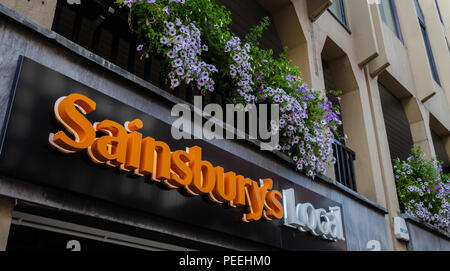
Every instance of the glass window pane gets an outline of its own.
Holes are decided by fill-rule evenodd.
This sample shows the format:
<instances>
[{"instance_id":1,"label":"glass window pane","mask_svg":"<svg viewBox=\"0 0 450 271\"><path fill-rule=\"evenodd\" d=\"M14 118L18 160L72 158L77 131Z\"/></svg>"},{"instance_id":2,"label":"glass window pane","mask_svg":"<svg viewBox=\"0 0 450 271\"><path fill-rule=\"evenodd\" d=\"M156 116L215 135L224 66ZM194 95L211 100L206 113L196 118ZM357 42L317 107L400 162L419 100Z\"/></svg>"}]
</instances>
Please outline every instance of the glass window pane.
<instances>
[{"instance_id":1,"label":"glass window pane","mask_svg":"<svg viewBox=\"0 0 450 271\"><path fill-rule=\"evenodd\" d=\"M345 24L345 18L343 12L343 5L342 0L335 0L329 8L332 13L338 17L341 22Z\"/></svg>"},{"instance_id":2,"label":"glass window pane","mask_svg":"<svg viewBox=\"0 0 450 271\"><path fill-rule=\"evenodd\" d=\"M428 35L426 29L423 27L421 27L423 37L425 44L427 54L429 62L429 63L433 77L437 84L439 84L441 87L441 84L439 76L435 62L433 53L431 47Z\"/></svg>"},{"instance_id":3,"label":"glass window pane","mask_svg":"<svg viewBox=\"0 0 450 271\"><path fill-rule=\"evenodd\" d=\"M425 20L420 6L418 2L418 0L414 0L414 2L416 10L420 23L425 24Z\"/></svg>"},{"instance_id":4,"label":"glass window pane","mask_svg":"<svg viewBox=\"0 0 450 271\"><path fill-rule=\"evenodd\" d=\"M382 0L381 3L381 9L383 20L390 29L396 34L398 34L398 32L396 26L395 15L393 10L392 9L391 5L390 0Z\"/></svg>"},{"instance_id":5,"label":"glass window pane","mask_svg":"<svg viewBox=\"0 0 450 271\"><path fill-rule=\"evenodd\" d=\"M435 2L438 12L441 23L444 24L442 17L442 16L439 5L437 1L438 0L435 0Z\"/></svg>"}]
</instances>

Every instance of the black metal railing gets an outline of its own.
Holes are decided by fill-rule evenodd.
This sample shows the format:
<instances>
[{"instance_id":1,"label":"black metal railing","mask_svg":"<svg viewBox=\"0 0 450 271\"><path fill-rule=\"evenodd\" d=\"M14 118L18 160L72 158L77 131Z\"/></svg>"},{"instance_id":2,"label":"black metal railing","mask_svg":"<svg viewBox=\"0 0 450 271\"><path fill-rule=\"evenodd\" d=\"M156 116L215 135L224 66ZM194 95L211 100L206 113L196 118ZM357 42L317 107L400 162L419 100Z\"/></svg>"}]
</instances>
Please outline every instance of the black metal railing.
<instances>
[{"instance_id":1,"label":"black metal railing","mask_svg":"<svg viewBox=\"0 0 450 271\"><path fill-rule=\"evenodd\" d=\"M340 142L334 139L333 148L334 152L333 155L336 160L335 167L335 171L336 181L353 190L356 191L356 183L354 166L354 162L356 158L355 152L345 146Z\"/></svg>"},{"instance_id":2,"label":"black metal railing","mask_svg":"<svg viewBox=\"0 0 450 271\"><path fill-rule=\"evenodd\" d=\"M142 57L140 53L136 50L138 43L135 36L129 28L128 15L127 10L118 8L115 4L113 0L93 0L91 1L83 1L81 5L71 5L64 1L58 1L57 8L55 14L52 30L107 60L164 90L190 103L193 103L193 96L200 95L199 91L181 86L171 90L168 83L161 75L161 60L154 56ZM203 95L203 105L213 102L224 105L225 101L224 97L219 93L212 93L208 92Z\"/></svg>"}]
</instances>

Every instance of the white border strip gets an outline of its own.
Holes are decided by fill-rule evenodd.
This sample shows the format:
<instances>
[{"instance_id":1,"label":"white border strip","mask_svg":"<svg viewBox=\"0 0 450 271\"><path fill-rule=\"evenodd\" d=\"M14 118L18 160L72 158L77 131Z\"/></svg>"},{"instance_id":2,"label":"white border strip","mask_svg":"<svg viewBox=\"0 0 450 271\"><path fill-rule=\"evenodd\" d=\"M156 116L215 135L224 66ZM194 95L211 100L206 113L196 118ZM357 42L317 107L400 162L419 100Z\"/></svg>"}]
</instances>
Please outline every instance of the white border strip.
<instances>
[{"instance_id":1,"label":"white border strip","mask_svg":"<svg viewBox=\"0 0 450 271\"><path fill-rule=\"evenodd\" d=\"M192 251L191 249L169 244L144 239L122 234L107 231L94 228L56 220L21 212L13 211L12 218L12 224L24 226L74 236L123 246L150 251Z\"/></svg>"}]
</instances>

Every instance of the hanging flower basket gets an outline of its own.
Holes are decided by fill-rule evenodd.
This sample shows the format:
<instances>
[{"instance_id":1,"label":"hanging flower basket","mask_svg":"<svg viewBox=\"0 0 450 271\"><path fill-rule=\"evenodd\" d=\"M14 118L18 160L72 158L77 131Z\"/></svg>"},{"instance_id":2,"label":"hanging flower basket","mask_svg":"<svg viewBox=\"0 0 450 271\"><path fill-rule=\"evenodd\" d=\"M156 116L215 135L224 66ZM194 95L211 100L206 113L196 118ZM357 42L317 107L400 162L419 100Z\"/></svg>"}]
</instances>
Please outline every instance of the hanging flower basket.
<instances>
[{"instance_id":1,"label":"hanging flower basket","mask_svg":"<svg viewBox=\"0 0 450 271\"><path fill-rule=\"evenodd\" d=\"M332 146L335 136L339 137L337 127L341 124L339 107L331 103L323 91L314 91L302 79L299 69L288 60L284 54L274 57L273 50L262 50L258 42L269 25L269 19L265 18L260 24L252 28L244 39L239 38L230 31L230 12L224 7L219 5L213 0L117 0L118 3L130 9L130 27L136 35L141 44L136 48L144 55L158 56L162 61L162 71L171 88L176 88L183 84L203 92L218 92L226 98L226 103L245 104L280 104L280 123L270 123L271 131L280 133L280 143L276 148L292 158L298 170L305 171L307 175L313 178L318 174L325 174L327 163L334 163Z\"/></svg>"}]
</instances>

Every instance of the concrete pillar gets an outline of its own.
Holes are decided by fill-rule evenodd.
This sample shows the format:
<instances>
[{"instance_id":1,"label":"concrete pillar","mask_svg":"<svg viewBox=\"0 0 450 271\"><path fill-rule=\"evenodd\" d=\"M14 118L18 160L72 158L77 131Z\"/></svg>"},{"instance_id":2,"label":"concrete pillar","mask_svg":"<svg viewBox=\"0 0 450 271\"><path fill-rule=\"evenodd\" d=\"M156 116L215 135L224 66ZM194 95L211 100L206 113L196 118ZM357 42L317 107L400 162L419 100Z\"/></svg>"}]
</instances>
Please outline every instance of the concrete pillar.
<instances>
[{"instance_id":1,"label":"concrete pillar","mask_svg":"<svg viewBox=\"0 0 450 271\"><path fill-rule=\"evenodd\" d=\"M0 0L0 4L2 4L18 12L44 26L51 30L56 9L57 0Z\"/></svg>"},{"instance_id":2,"label":"concrete pillar","mask_svg":"<svg viewBox=\"0 0 450 271\"><path fill-rule=\"evenodd\" d=\"M8 239L12 216L12 212L14 205L14 201L11 199L0 196L0 251L5 251Z\"/></svg>"},{"instance_id":3,"label":"concrete pillar","mask_svg":"<svg viewBox=\"0 0 450 271\"><path fill-rule=\"evenodd\" d=\"M436 156L433 144L429 122L429 114L415 97L410 97L402 100L403 107L409 122L413 141L414 145L419 145L425 153L427 158L429 159Z\"/></svg>"},{"instance_id":4,"label":"concrete pillar","mask_svg":"<svg viewBox=\"0 0 450 271\"><path fill-rule=\"evenodd\" d=\"M392 249L398 251L404 251L407 249L405 244L397 240L394 235L393 228L393 218L398 215L400 211L400 207L396 190L396 186L390 154L389 146L382 108L381 100L378 87L378 78L371 78L369 68L366 68L366 78L368 86L375 133L377 144L376 143L379 159L386 206L388 213L386 216L386 220L387 230L390 237L391 245Z\"/></svg>"},{"instance_id":5,"label":"concrete pillar","mask_svg":"<svg viewBox=\"0 0 450 271\"><path fill-rule=\"evenodd\" d=\"M382 183L377 151L372 122L372 116L366 84L362 75L358 73L357 64L352 65L346 55L328 62L337 89L343 90L341 106L344 132L348 135L347 146L356 152L355 169L357 192L385 207L384 187Z\"/></svg>"},{"instance_id":6,"label":"concrete pillar","mask_svg":"<svg viewBox=\"0 0 450 271\"><path fill-rule=\"evenodd\" d=\"M288 47L288 51L285 53L288 59L292 60L293 64L299 67L302 73L302 78L306 81L308 85L312 86L310 63L310 57L308 51L308 47L304 29L303 29L297 13L297 9L290 3L275 11L272 11L273 19L280 39L283 45Z\"/></svg>"}]
</instances>

